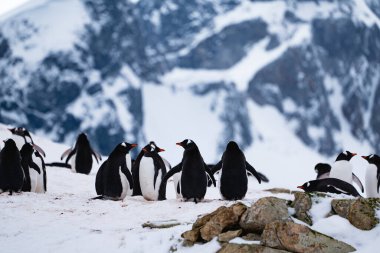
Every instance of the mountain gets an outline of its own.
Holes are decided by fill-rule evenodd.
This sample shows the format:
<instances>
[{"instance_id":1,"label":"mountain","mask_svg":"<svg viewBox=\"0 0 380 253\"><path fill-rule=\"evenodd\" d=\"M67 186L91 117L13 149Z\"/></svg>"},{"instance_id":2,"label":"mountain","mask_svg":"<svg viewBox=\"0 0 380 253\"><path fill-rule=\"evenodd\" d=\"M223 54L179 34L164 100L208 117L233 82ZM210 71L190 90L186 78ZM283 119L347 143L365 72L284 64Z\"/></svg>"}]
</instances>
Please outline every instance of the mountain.
<instances>
[{"instance_id":1,"label":"mountain","mask_svg":"<svg viewBox=\"0 0 380 253\"><path fill-rule=\"evenodd\" d=\"M362 150L380 153L380 100L380 9L380 3L375 0L350 0L344 1L322 0L255 1L223 0L170 0L166 1L132 0L126 1L86 0L47 1L43 0L28 4L4 18L0 25L0 123L26 126L34 132L71 145L79 131L86 131L99 150L106 155L121 140L141 143L154 139L164 147L186 138L192 138L203 146L205 155L211 162L219 157L228 140L233 139L239 142L242 148L254 152L262 144L269 152L281 145L286 149L292 150L285 136L293 136L300 141L299 146L319 153L324 156L332 156L343 149Z\"/></svg>"}]
</instances>

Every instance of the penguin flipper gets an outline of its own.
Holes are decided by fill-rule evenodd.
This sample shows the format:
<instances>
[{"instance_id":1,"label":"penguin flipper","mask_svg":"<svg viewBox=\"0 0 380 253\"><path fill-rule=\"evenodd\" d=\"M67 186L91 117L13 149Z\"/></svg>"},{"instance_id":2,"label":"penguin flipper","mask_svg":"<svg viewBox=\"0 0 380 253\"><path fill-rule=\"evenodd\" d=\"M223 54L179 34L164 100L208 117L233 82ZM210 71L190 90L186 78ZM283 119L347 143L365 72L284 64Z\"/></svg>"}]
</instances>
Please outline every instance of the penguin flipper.
<instances>
[{"instance_id":1,"label":"penguin flipper","mask_svg":"<svg viewBox=\"0 0 380 253\"><path fill-rule=\"evenodd\" d=\"M259 175L252 165L250 165L247 161L246 164L246 170L249 172L258 180L259 184L261 184L261 179Z\"/></svg>"},{"instance_id":2,"label":"penguin flipper","mask_svg":"<svg viewBox=\"0 0 380 253\"><path fill-rule=\"evenodd\" d=\"M131 173L127 168L126 165L122 165L124 166L121 166L121 171L126 177L129 182L130 188L131 189L133 189L133 179Z\"/></svg>"},{"instance_id":3,"label":"penguin flipper","mask_svg":"<svg viewBox=\"0 0 380 253\"><path fill-rule=\"evenodd\" d=\"M222 161L221 159L218 163L211 168L210 169L212 174L214 174L222 168Z\"/></svg>"},{"instance_id":4,"label":"penguin flipper","mask_svg":"<svg viewBox=\"0 0 380 253\"><path fill-rule=\"evenodd\" d=\"M92 154L96 160L98 164L100 160L101 162L102 160L102 159L101 155L96 152L95 151L91 149Z\"/></svg>"},{"instance_id":5,"label":"penguin flipper","mask_svg":"<svg viewBox=\"0 0 380 253\"><path fill-rule=\"evenodd\" d=\"M212 172L207 165L207 164L204 163L204 168L206 172L210 178L215 188L216 186L216 181L214 177ZM209 182L208 185L209 187Z\"/></svg>"},{"instance_id":6,"label":"penguin flipper","mask_svg":"<svg viewBox=\"0 0 380 253\"><path fill-rule=\"evenodd\" d=\"M41 171L37 164L33 162L31 162L29 166L33 169L39 173L37 174L41 174Z\"/></svg>"},{"instance_id":7,"label":"penguin flipper","mask_svg":"<svg viewBox=\"0 0 380 253\"><path fill-rule=\"evenodd\" d=\"M182 169L182 162L180 163L168 171L164 177L163 177L160 185L159 192L158 200L165 200L166 198L166 188L167 180L176 173L180 172Z\"/></svg>"},{"instance_id":8,"label":"penguin flipper","mask_svg":"<svg viewBox=\"0 0 380 253\"><path fill-rule=\"evenodd\" d=\"M61 156L60 160L61 159L62 161L64 157L68 155L69 155L69 154L72 150L72 148L70 148L65 151L64 152Z\"/></svg>"},{"instance_id":9,"label":"penguin flipper","mask_svg":"<svg viewBox=\"0 0 380 253\"><path fill-rule=\"evenodd\" d=\"M141 159L144 153L142 150L137 157L136 160L132 160L132 168L131 168L134 185L133 192L132 196L142 196L142 193L139 180L139 168Z\"/></svg>"},{"instance_id":10,"label":"penguin flipper","mask_svg":"<svg viewBox=\"0 0 380 253\"><path fill-rule=\"evenodd\" d=\"M260 172L257 172L257 173L262 181L268 183L269 181L269 180L265 175Z\"/></svg>"},{"instance_id":11,"label":"penguin flipper","mask_svg":"<svg viewBox=\"0 0 380 253\"><path fill-rule=\"evenodd\" d=\"M76 149L75 149L71 151L67 157L65 163L68 163L72 156L76 153Z\"/></svg>"},{"instance_id":12,"label":"penguin flipper","mask_svg":"<svg viewBox=\"0 0 380 253\"><path fill-rule=\"evenodd\" d=\"M95 185L96 193L99 195L103 195L104 192L103 179L104 181L103 176L104 168L106 167L108 162L106 160L100 167L97 173L96 178Z\"/></svg>"},{"instance_id":13,"label":"penguin flipper","mask_svg":"<svg viewBox=\"0 0 380 253\"><path fill-rule=\"evenodd\" d=\"M352 174L352 179L360 188L362 193L364 193L364 188L359 178L353 173Z\"/></svg>"}]
</instances>

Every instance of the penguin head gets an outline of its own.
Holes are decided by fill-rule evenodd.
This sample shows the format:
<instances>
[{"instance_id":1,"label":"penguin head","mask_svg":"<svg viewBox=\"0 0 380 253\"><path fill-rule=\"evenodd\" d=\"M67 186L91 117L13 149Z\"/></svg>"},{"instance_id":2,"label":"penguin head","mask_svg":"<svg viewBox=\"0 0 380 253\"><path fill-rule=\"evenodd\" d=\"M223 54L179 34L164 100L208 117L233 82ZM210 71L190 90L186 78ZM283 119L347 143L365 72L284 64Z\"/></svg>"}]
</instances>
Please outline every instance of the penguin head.
<instances>
[{"instance_id":1,"label":"penguin head","mask_svg":"<svg viewBox=\"0 0 380 253\"><path fill-rule=\"evenodd\" d=\"M361 157L369 162L367 163L378 165L380 165L380 158L379 156L375 154L372 154L367 156L363 156Z\"/></svg>"},{"instance_id":2,"label":"penguin head","mask_svg":"<svg viewBox=\"0 0 380 253\"><path fill-rule=\"evenodd\" d=\"M196 144L190 139L186 139L181 142L176 143L176 145L178 145L182 147L186 150L193 148L197 147L196 146Z\"/></svg>"},{"instance_id":3,"label":"penguin head","mask_svg":"<svg viewBox=\"0 0 380 253\"><path fill-rule=\"evenodd\" d=\"M32 137L31 136L29 132L26 128L22 127L15 127L17 128L12 128L8 129L12 134L20 136L26 138L24 137L29 137L32 143L33 143Z\"/></svg>"},{"instance_id":4,"label":"penguin head","mask_svg":"<svg viewBox=\"0 0 380 253\"><path fill-rule=\"evenodd\" d=\"M303 185L300 186L297 186L297 188L304 190L306 192L313 191L314 186L316 182L316 180L312 181L305 182Z\"/></svg>"},{"instance_id":5,"label":"penguin head","mask_svg":"<svg viewBox=\"0 0 380 253\"><path fill-rule=\"evenodd\" d=\"M137 146L137 144L131 144L127 142L123 142L119 144L118 144L116 148L115 149L121 152L126 154L129 153L130 150Z\"/></svg>"},{"instance_id":6,"label":"penguin head","mask_svg":"<svg viewBox=\"0 0 380 253\"><path fill-rule=\"evenodd\" d=\"M79 134L77 138L77 142L84 142L82 143L87 142L88 142L88 139L86 134L82 132L82 133Z\"/></svg>"},{"instance_id":7,"label":"penguin head","mask_svg":"<svg viewBox=\"0 0 380 253\"><path fill-rule=\"evenodd\" d=\"M230 141L227 145L226 150L232 151L233 150L240 150L240 149L237 143L233 141Z\"/></svg>"},{"instance_id":8,"label":"penguin head","mask_svg":"<svg viewBox=\"0 0 380 253\"><path fill-rule=\"evenodd\" d=\"M22 147L20 151L21 154L24 154L28 156L32 156L32 155L34 151L33 144L31 143L25 143Z\"/></svg>"},{"instance_id":9,"label":"penguin head","mask_svg":"<svg viewBox=\"0 0 380 253\"><path fill-rule=\"evenodd\" d=\"M158 153L161 152L165 151L165 150L159 147L155 144L156 143L152 141L148 144L142 149L145 154L156 152Z\"/></svg>"},{"instance_id":10,"label":"penguin head","mask_svg":"<svg viewBox=\"0 0 380 253\"><path fill-rule=\"evenodd\" d=\"M331 166L329 164L325 163L320 163L316 164L314 169L316 173L321 174L329 172L331 170Z\"/></svg>"},{"instance_id":11,"label":"penguin head","mask_svg":"<svg viewBox=\"0 0 380 253\"><path fill-rule=\"evenodd\" d=\"M11 147L15 147L17 148L16 144L14 140L10 138L11 139L3 140L4 144L4 148L9 147L7 148Z\"/></svg>"},{"instance_id":12,"label":"penguin head","mask_svg":"<svg viewBox=\"0 0 380 253\"><path fill-rule=\"evenodd\" d=\"M336 159L336 161L344 160L349 161L350 161L350 159L356 155L357 155L356 153L352 153L349 151L345 151L341 153L340 153Z\"/></svg>"}]
</instances>

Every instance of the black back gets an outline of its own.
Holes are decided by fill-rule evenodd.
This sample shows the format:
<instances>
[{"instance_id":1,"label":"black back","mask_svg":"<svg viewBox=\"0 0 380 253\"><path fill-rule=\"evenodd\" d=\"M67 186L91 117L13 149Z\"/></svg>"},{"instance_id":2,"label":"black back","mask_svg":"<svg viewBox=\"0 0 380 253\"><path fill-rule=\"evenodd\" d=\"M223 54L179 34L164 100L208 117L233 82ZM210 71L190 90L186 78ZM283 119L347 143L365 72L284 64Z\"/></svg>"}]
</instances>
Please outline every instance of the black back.
<instances>
[{"instance_id":1,"label":"black back","mask_svg":"<svg viewBox=\"0 0 380 253\"><path fill-rule=\"evenodd\" d=\"M335 178L326 178L324 179L314 180L304 183L303 185L298 187L298 188L302 189L306 192L324 192L340 194L345 194L355 196L360 196L360 195L355 188L355 187L348 183L342 180Z\"/></svg>"},{"instance_id":2,"label":"black back","mask_svg":"<svg viewBox=\"0 0 380 253\"><path fill-rule=\"evenodd\" d=\"M126 176L129 182L130 189L133 189L133 183L132 176L127 168L126 161L125 157L129 152L135 145L124 142L117 145L111 153L106 161L100 167L96 177L96 181L95 185L97 194L108 197L114 199L120 198L123 190L119 172L120 169Z\"/></svg>"},{"instance_id":3,"label":"black back","mask_svg":"<svg viewBox=\"0 0 380 253\"><path fill-rule=\"evenodd\" d=\"M32 144L28 143L27 143L25 144L24 144L20 151L21 157L21 164L24 172L25 178L24 176L24 181L22 189L22 191L31 191L31 181L30 177L29 168L32 167L33 161L32 157L34 150Z\"/></svg>"},{"instance_id":4,"label":"black back","mask_svg":"<svg viewBox=\"0 0 380 253\"><path fill-rule=\"evenodd\" d=\"M0 187L3 191L16 192L20 191L22 188L24 180L24 173L21 164L21 156L16 144L12 139L8 139L5 143L4 147L0 153Z\"/></svg>"},{"instance_id":5,"label":"black back","mask_svg":"<svg viewBox=\"0 0 380 253\"><path fill-rule=\"evenodd\" d=\"M95 153L92 148L86 134L82 133L78 135L76 143L74 148L71 153L67 156L66 163L70 159L72 155L76 154L75 161L75 168L77 173L88 174L91 172L93 162L92 155L96 157Z\"/></svg>"},{"instance_id":6,"label":"black back","mask_svg":"<svg viewBox=\"0 0 380 253\"><path fill-rule=\"evenodd\" d=\"M337 161L343 160L350 161L351 158L356 155L356 153L352 153L349 151L345 151L341 153L337 156L336 161Z\"/></svg>"},{"instance_id":7,"label":"black back","mask_svg":"<svg viewBox=\"0 0 380 253\"><path fill-rule=\"evenodd\" d=\"M319 163L315 165L315 171L317 174L316 180L317 179L318 179L323 175L330 172L331 170L331 166L329 164L325 163Z\"/></svg>"}]
</instances>

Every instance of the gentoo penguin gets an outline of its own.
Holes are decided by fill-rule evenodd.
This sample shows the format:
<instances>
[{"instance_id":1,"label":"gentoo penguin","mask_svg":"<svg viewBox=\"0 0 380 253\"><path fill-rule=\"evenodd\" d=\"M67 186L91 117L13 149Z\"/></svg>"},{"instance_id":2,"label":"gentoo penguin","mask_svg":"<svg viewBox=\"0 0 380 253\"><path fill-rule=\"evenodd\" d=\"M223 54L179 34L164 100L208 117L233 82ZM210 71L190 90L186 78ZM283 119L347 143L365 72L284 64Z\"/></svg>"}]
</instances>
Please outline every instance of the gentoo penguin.
<instances>
[{"instance_id":1,"label":"gentoo penguin","mask_svg":"<svg viewBox=\"0 0 380 253\"><path fill-rule=\"evenodd\" d=\"M4 142L4 146L0 153L0 192L9 191L10 195L14 192L18 192L22 190L24 179L24 173L21 164L21 156L16 144L13 139L9 139Z\"/></svg>"},{"instance_id":2,"label":"gentoo penguin","mask_svg":"<svg viewBox=\"0 0 380 253\"><path fill-rule=\"evenodd\" d=\"M207 185L207 173L212 181L215 187L216 185L215 180L210 170L204 161L197 146L193 141L189 139L185 139L185 140L176 144L184 148L183 157L181 163L174 167L166 174L161 183L158 200L162 200L166 199L166 183L168 179L176 173L181 172L181 175L175 187L177 191L177 195L184 199L182 200L188 201L188 200L196 202L202 201L206 193Z\"/></svg>"},{"instance_id":3,"label":"gentoo penguin","mask_svg":"<svg viewBox=\"0 0 380 253\"><path fill-rule=\"evenodd\" d=\"M349 162L349 160L357 154L346 151L341 153L340 153L337 158L333 165L333 168L334 172L332 175L332 169L330 165L325 163L319 163L315 166L315 170L317 174L317 178L315 179L333 178L337 178L345 181L351 184L354 182L359 186L362 192L364 192L364 188L363 185L360 180L352 171L352 166Z\"/></svg>"},{"instance_id":4,"label":"gentoo penguin","mask_svg":"<svg viewBox=\"0 0 380 253\"><path fill-rule=\"evenodd\" d=\"M141 195L147 200L158 200L158 193L161 182L166 173L171 167L167 168L167 162L159 155L159 151L160 152L166 151L158 147L154 142L151 142L143 148L133 164L132 173L134 179L134 183L133 196Z\"/></svg>"},{"instance_id":5,"label":"gentoo penguin","mask_svg":"<svg viewBox=\"0 0 380 253\"><path fill-rule=\"evenodd\" d=\"M365 181L366 194L368 198L380 198L379 188L380 184L380 158L377 154L372 154L368 156L361 156L369 163L367 167Z\"/></svg>"},{"instance_id":6,"label":"gentoo penguin","mask_svg":"<svg viewBox=\"0 0 380 253\"><path fill-rule=\"evenodd\" d=\"M85 133L82 133L78 135L74 148L70 148L63 153L61 157L61 161L66 155L67 157L65 162L67 165L71 158L71 170L75 173L89 174L91 171L93 162L92 157L93 155L98 163L102 160L101 156L93 150Z\"/></svg>"},{"instance_id":7,"label":"gentoo penguin","mask_svg":"<svg viewBox=\"0 0 380 253\"><path fill-rule=\"evenodd\" d=\"M128 192L132 192L133 186L133 180L129 168L127 168L126 156L130 151L132 149L138 145L136 144L130 144L126 142L122 142L116 146L109 156L107 160L101 165L97 173L95 185L97 194L101 196L94 199L102 199L100 198L115 200L123 200L127 196Z\"/></svg>"},{"instance_id":8,"label":"gentoo penguin","mask_svg":"<svg viewBox=\"0 0 380 253\"><path fill-rule=\"evenodd\" d=\"M221 161L214 166L211 170L212 174L221 169L220 182L220 192L223 198L227 200L236 200L243 199L246 194L248 186L248 182L247 171L251 173L255 176L259 183L261 184L262 179L255 169L247 162L243 152L240 149L236 142L230 141L227 145L226 149L223 154Z\"/></svg>"},{"instance_id":9,"label":"gentoo penguin","mask_svg":"<svg viewBox=\"0 0 380 253\"><path fill-rule=\"evenodd\" d=\"M21 163L24 173L25 177L24 178L24 183L22 189L22 191L33 192L35 192L37 187L37 183L38 177L42 172L41 168L33 161L33 156L32 158L34 151L33 144L29 143L25 143L27 144L24 144L20 151L21 157Z\"/></svg>"},{"instance_id":10,"label":"gentoo penguin","mask_svg":"<svg viewBox=\"0 0 380 253\"><path fill-rule=\"evenodd\" d=\"M35 150L36 150L41 154L44 156L45 156L45 152L42 150L43 149L36 144L35 144L31 136L29 131L25 128L21 127L16 127L18 128L13 128L7 129L12 133L12 137L11 137L15 142L18 149L19 149L20 151L24 144L28 143L32 143Z\"/></svg>"},{"instance_id":11,"label":"gentoo penguin","mask_svg":"<svg viewBox=\"0 0 380 253\"><path fill-rule=\"evenodd\" d=\"M326 192L339 194L343 193L344 194L351 195L356 197L360 195L355 188L350 184L342 180L335 178L326 178L322 179L309 181L300 186L296 187L305 191L306 192Z\"/></svg>"}]
</instances>

